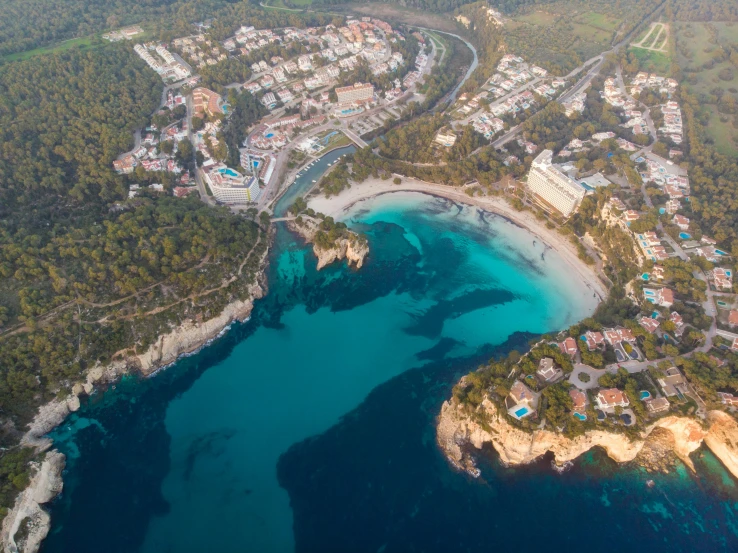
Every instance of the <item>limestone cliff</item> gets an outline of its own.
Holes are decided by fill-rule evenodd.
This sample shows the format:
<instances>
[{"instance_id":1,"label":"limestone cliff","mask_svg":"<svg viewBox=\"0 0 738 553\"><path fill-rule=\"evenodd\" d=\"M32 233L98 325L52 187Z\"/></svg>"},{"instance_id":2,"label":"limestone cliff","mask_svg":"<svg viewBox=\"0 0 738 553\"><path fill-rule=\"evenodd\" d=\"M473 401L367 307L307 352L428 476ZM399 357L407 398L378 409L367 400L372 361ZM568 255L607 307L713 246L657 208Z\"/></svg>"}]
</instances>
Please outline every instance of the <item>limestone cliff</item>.
<instances>
[{"instance_id":1,"label":"limestone cliff","mask_svg":"<svg viewBox=\"0 0 738 553\"><path fill-rule=\"evenodd\" d=\"M218 316L202 322L190 320L173 329L170 333L160 336L156 343L146 351L133 357L133 359L142 373L146 376L156 369L174 362L182 355L198 349L216 336L226 327L234 321L243 321L248 318L253 308L253 300L261 298L263 294L262 288L257 284L251 287L250 294L253 299L241 300L228 304Z\"/></svg>"},{"instance_id":2,"label":"limestone cliff","mask_svg":"<svg viewBox=\"0 0 738 553\"><path fill-rule=\"evenodd\" d=\"M49 451L40 466L36 462L31 468L35 472L28 487L19 495L13 508L3 520L2 529L2 540L4 553L34 553L38 551L42 541L48 534L50 527L50 514L41 506L48 503L61 492L63 485L62 474L65 464L65 456L56 450Z\"/></svg>"},{"instance_id":3,"label":"limestone cliff","mask_svg":"<svg viewBox=\"0 0 738 553\"><path fill-rule=\"evenodd\" d=\"M129 352L124 360L96 366L89 370L85 381L74 384L71 395L63 399L55 399L41 407L21 441L23 445L42 449L50 446L50 440L44 436L63 421L67 416L78 409L80 405L79 396L91 393L96 385L113 383L123 375L135 370L146 376L163 366L173 363L182 355L197 350L219 334L230 323L247 319L253 307L253 300L263 297L263 290L259 284L255 284L250 288L251 299L231 303L217 316L201 322L189 320L174 328L168 333L160 336L156 343L143 352L135 354Z\"/></svg>"},{"instance_id":4,"label":"limestone cliff","mask_svg":"<svg viewBox=\"0 0 738 553\"><path fill-rule=\"evenodd\" d=\"M304 215L299 220L288 222L288 228L299 235L308 243L313 243L313 251L318 260L317 269L320 270L335 261L346 259L349 264L354 264L357 269L362 267L365 259L369 252L368 244L365 238L351 231L346 230L345 235L334 239L329 247L325 247L316 243L316 236L319 231L320 220Z\"/></svg>"},{"instance_id":5,"label":"limestone cliff","mask_svg":"<svg viewBox=\"0 0 738 553\"><path fill-rule=\"evenodd\" d=\"M41 407L21 441L22 445L34 447L40 451L51 446L51 440L45 435L63 422L68 415L80 408L80 395L91 393L97 385L115 382L120 376L134 370L148 376L156 369L176 361L179 356L196 350L218 335L223 329L236 320L244 321L249 316L253 307L253 300L263 297L263 290L259 284L254 284L250 290L251 299L231 303L216 317L201 322L189 320L174 328L170 332L159 337L156 343L142 353L137 354L129 353L125 360L96 366L88 371L85 381L76 383L67 398L53 400ZM50 526L50 517L39 505L49 502L62 488L61 472L64 466L64 455L55 451L51 451L33 479L30 486L20 494L10 515L4 520L2 535L3 550L8 553L37 551L41 542L48 533ZM28 537L24 544L16 546L14 538L22 523L28 526Z\"/></svg>"},{"instance_id":6,"label":"limestone cliff","mask_svg":"<svg viewBox=\"0 0 738 553\"><path fill-rule=\"evenodd\" d=\"M657 429L670 432L673 438L667 442L672 445L675 454L688 466L695 470L689 455L704 442L723 463L734 476L738 477L738 423L730 416L719 411L711 411L708 415L709 429L705 431L699 421L691 418L674 416L663 417L644 430L639 438L632 441L625 435L597 430L572 439L549 430L538 430L530 433L512 426L489 399L485 398L476 411L470 412L467 407L452 400L443 403L437 426L437 442L453 465L463 470L474 470L473 460L464 451L463 446L468 443L480 450L484 443L490 443L500 456L503 463L513 465L530 463L548 452L552 452L557 465L563 465L596 446L601 447L616 462L632 461L641 451L652 432Z\"/></svg>"},{"instance_id":7,"label":"limestone cliff","mask_svg":"<svg viewBox=\"0 0 738 553\"><path fill-rule=\"evenodd\" d=\"M709 428L704 440L705 443L716 456L734 476L738 477L738 423L732 416L720 411L710 411L708 415Z\"/></svg>"}]
</instances>

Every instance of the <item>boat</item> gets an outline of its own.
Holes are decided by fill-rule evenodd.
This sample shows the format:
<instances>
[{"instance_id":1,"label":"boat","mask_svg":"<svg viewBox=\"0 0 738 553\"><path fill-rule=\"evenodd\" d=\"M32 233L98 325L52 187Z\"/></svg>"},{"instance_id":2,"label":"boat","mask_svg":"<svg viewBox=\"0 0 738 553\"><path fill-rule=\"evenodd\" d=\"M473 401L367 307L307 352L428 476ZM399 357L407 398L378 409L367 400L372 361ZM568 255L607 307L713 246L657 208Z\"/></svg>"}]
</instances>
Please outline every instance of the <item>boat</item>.
<instances>
[{"instance_id":1,"label":"boat","mask_svg":"<svg viewBox=\"0 0 738 553\"><path fill-rule=\"evenodd\" d=\"M313 178L312 183L316 183L318 181L314 179Z\"/></svg>"},{"instance_id":2,"label":"boat","mask_svg":"<svg viewBox=\"0 0 738 553\"><path fill-rule=\"evenodd\" d=\"M646 483L647 487L651 488L655 486L655 484L654 480L650 479L646 481Z\"/></svg>"}]
</instances>

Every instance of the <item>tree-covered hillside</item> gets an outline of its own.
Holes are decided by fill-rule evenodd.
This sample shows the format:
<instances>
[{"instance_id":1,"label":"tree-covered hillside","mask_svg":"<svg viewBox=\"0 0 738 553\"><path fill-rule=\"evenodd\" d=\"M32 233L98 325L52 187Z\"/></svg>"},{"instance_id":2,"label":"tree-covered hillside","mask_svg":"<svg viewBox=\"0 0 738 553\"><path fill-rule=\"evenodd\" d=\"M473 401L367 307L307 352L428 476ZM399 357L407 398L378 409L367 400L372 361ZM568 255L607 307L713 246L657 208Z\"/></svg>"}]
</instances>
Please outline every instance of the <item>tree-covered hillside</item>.
<instances>
[{"instance_id":1,"label":"tree-covered hillside","mask_svg":"<svg viewBox=\"0 0 738 553\"><path fill-rule=\"evenodd\" d=\"M151 194L126 202L129 178L115 174L110 167L114 158L133 147L133 129L145 123L161 101L162 81L123 43L84 52L72 51L9 64L0 71L0 407L3 444L13 443L38 406L58 394L64 394L89 366L132 352L145 351L156 338L187 318L206 319L218 315L227 303L248 297L267 243L256 223L192 199L185 200Z\"/></svg>"}]
</instances>

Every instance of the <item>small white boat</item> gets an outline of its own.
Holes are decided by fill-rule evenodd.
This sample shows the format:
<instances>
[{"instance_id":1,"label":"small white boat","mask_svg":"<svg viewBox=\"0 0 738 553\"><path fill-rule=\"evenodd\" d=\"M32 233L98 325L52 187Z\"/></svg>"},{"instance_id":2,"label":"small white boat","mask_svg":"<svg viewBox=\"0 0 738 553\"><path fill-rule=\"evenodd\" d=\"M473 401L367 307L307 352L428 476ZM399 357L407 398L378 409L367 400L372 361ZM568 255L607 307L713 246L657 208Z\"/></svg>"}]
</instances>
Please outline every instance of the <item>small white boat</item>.
<instances>
[{"instance_id":1,"label":"small white boat","mask_svg":"<svg viewBox=\"0 0 738 553\"><path fill-rule=\"evenodd\" d=\"M316 183L318 181L314 179L313 178L312 183Z\"/></svg>"}]
</instances>

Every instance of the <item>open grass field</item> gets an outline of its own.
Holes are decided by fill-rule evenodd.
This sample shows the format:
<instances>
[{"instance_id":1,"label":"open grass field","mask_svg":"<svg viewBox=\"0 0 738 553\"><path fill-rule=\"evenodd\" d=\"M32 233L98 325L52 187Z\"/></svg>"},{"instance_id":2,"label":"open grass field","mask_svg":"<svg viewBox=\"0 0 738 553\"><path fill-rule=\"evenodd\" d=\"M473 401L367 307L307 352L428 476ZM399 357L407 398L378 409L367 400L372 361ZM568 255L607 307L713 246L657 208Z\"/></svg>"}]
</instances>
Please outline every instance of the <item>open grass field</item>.
<instances>
[{"instance_id":1,"label":"open grass field","mask_svg":"<svg viewBox=\"0 0 738 553\"><path fill-rule=\"evenodd\" d=\"M679 22L676 27L677 61L683 72L685 85L691 93L696 94L709 109L710 117L705 130L714 143L717 150L725 155L738 156L738 128L734 127L735 115L720 113L716 104L708 104L715 99L715 90L722 90L722 94L731 96L738 100L738 71L729 60L715 62L715 56L721 54L723 44L733 44L738 42L738 24L721 22Z\"/></svg>"},{"instance_id":2,"label":"open grass field","mask_svg":"<svg viewBox=\"0 0 738 553\"><path fill-rule=\"evenodd\" d=\"M459 34L459 29L450 14L442 15L388 3L357 3L326 5L325 10L332 12L355 13L365 16L369 16L384 20L400 22L408 25L426 27Z\"/></svg>"},{"instance_id":3,"label":"open grass field","mask_svg":"<svg viewBox=\"0 0 738 553\"><path fill-rule=\"evenodd\" d=\"M640 48L632 47L628 49L628 54L633 53L638 59L642 69L649 72L656 73L660 75L668 75L670 71L672 60L668 52L664 52Z\"/></svg>"},{"instance_id":4,"label":"open grass field","mask_svg":"<svg viewBox=\"0 0 738 553\"><path fill-rule=\"evenodd\" d=\"M593 27L612 33L621 24L622 20L612 15L593 12L587 12L576 18L577 22L586 25Z\"/></svg>"},{"instance_id":5,"label":"open grass field","mask_svg":"<svg viewBox=\"0 0 738 553\"><path fill-rule=\"evenodd\" d=\"M98 34L93 36L83 37L68 40L57 44L16 53L3 57L3 61L15 61L28 59L36 56L69 50L74 48L78 48L82 50L91 49L100 45Z\"/></svg>"},{"instance_id":6,"label":"open grass field","mask_svg":"<svg viewBox=\"0 0 738 553\"><path fill-rule=\"evenodd\" d=\"M263 7L266 9L280 10L297 11L304 9L312 5L312 0L290 0L290 6L286 5L284 0L264 0Z\"/></svg>"},{"instance_id":7,"label":"open grass field","mask_svg":"<svg viewBox=\"0 0 738 553\"><path fill-rule=\"evenodd\" d=\"M553 26L561 15L542 11L534 11L534 12L516 17L516 20L534 25L545 27Z\"/></svg>"},{"instance_id":8,"label":"open grass field","mask_svg":"<svg viewBox=\"0 0 738 553\"><path fill-rule=\"evenodd\" d=\"M706 24L702 23L693 22L691 23L678 23L676 27L678 46L678 62L682 68L696 68L701 66L710 60L712 54L719 46L715 43L711 42L711 35Z\"/></svg>"},{"instance_id":9,"label":"open grass field","mask_svg":"<svg viewBox=\"0 0 738 553\"><path fill-rule=\"evenodd\" d=\"M738 154L738 128L734 127L733 123L735 116L720 114L715 106L710 106L711 115L710 122L707 132L714 141L714 145L717 151L725 155L736 157Z\"/></svg>"},{"instance_id":10,"label":"open grass field","mask_svg":"<svg viewBox=\"0 0 738 553\"><path fill-rule=\"evenodd\" d=\"M610 44L612 33L593 26L574 22L573 24L574 28L574 36L588 42L592 42L606 46Z\"/></svg>"},{"instance_id":11,"label":"open grass field","mask_svg":"<svg viewBox=\"0 0 738 553\"><path fill-rule=\"evenodd\" d=\"M523 10L506 23L504 30L509 50L535 63L541 64L555 74L566 74L583 60L588 59L610 48L614 35L623 23L623 19L606 4L572 1L548 3L545 10L528 8Z\"/></svg>"}]
</instances>

